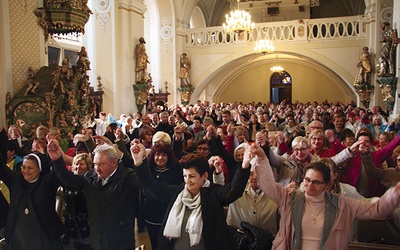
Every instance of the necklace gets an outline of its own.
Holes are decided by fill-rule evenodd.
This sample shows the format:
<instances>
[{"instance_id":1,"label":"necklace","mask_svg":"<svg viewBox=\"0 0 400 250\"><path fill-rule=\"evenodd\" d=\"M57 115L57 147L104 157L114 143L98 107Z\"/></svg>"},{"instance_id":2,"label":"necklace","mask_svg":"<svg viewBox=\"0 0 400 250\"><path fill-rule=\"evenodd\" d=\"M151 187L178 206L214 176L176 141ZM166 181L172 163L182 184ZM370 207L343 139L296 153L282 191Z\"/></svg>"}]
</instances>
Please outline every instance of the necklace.
<instances>
[{"instance_id":1,"label":"necklace","mask_svg":"<svg viewBox=\"0 0 400 250\"><path fill-rule=\"evenodd\" d=\"M154 168L157 173L156 176L157 179L159 179L160 175L165 172L169 170L169 168L162 168L156 167Z\"/></svg>"},{"instance_id":2,"label":"necklace","mask_svg":"<svg viewBox=\"0 0 400 250\"><path fill-rule=\"evenodd\" d=\"M314 225L316 222L316 220L317 218L324 209L325 208L324 204L322 207L315 216L311 208L311 206L307 200L306 199L306 203L310 212L312 219L311 221ZM322 203L326 200L324 199L324 200L320 202Z\"/></svg>"}]
</instances>

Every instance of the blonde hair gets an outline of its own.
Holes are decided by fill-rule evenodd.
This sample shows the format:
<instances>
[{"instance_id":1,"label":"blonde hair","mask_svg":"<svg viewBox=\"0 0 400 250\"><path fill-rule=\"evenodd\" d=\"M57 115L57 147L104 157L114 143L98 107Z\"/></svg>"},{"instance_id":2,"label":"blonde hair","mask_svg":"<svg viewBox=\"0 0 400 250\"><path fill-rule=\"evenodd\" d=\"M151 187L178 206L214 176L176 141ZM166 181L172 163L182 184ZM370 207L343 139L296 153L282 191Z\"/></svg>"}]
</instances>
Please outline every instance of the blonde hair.
<instances>
[{"instance_id":1,"label":"blonde hair","mask_svg":"<svg viewBox=\"0 0 400 250\"><path fill-rule=\"evenodd\" d=\"M292 148L293 148L300 144L305 143L306 143L307 147L309 148L311 146L310 141L307 137L299 136L298 136L294 138L292 142Z\"/></svg>"},{"instance_id":2,"label":"blonde hair","mask_svg":"<svg viewBox=\"0 0 400 250\"><path fill-rule=\"evenodd\" d=\"M161 131L159 131L155 133L152 138L152 143L153 145L158 144L167 145L171 145L171 138L169 134L165 132Z\"/></svg>"},{"instance_id":3,"label":"blonde hair","mask_svg":"<svg viewBox=\"0 0 400 250\"><path fill-rule=\"evenodd\" d=\"M76 155L75 155L73 159L73 165L76 165L80 160L84 160L86 164L86 165L88 168L88 170L92 168L93 162L92 164L92 159L90 155L86 153L81 153Z\"/></svg>"}]
</instances>

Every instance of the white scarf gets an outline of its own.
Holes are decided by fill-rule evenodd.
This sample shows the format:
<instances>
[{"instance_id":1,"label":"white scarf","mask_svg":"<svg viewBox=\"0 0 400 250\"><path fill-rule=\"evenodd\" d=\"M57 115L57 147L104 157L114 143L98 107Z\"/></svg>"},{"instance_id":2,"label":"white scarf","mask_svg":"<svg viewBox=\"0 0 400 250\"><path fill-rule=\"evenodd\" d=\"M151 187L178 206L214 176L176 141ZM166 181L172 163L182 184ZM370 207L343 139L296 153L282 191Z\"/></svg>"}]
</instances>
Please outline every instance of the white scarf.
<instances>
[{"instance_id":1,"label":"white scarf","mask_svg":"<svg viewBox=\"0 0 400 250\"><path fill-rule=\"evenodd\" d=\"M163 234L166 238L173 239L181 238L181 230L186 208L193 210L189 217L185 228L186 232L188 232L190 240L190 245L194 246L200 243L201 235L203 224L201 213L201 201L200 192L193 198L191 198L191 194L187 189L185 184L185 187L180 194L179 194L172 207L167 220ZM209 187L211 182L207 179L202 187Z\"/></svg>"}]
</instances>

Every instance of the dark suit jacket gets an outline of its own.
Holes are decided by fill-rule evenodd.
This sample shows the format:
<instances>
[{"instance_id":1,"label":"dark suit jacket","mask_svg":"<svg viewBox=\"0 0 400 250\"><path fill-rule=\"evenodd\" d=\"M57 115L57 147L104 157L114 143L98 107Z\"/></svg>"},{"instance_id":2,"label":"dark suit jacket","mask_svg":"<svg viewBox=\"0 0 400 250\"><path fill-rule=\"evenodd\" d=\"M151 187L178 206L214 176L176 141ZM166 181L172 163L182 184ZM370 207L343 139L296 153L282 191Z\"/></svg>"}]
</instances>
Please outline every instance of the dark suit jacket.
<instances>
[{"instance_id":1,"label":"dark suit jacket","mask_svg":"<svg viewBox=\"0 0 400 250\"><path fill-rule=\"evenodd\" d=\"M119 164L116 171L110 178L108 182L103 186L96 172L92 169L82 176L76 175L68 171L62 158L53 162L56 175L64 185L78 188L83 190L86 197L88 212L88 220L90 227L91 248L96 249L133 249L135 244L134 233L135 203L138 185L134 170L125 168L122 163Z\"/></svg>"}]
</instances>

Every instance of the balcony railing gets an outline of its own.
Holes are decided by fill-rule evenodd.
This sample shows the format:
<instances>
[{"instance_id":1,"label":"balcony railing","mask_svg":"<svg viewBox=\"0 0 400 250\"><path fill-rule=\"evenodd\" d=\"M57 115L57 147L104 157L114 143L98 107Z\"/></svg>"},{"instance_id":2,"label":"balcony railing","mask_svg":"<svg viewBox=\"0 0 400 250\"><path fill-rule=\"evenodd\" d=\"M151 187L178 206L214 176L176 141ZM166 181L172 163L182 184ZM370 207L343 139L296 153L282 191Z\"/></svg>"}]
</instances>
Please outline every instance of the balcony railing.
<instances>
[{"instance_id":1,"label":"balcony railing","mask_svg":"<svg viewBox=\"0 0 400 250\"><path fill-rule=\"evenodd\" d=\"M349 17L344 17L317 19L298 20L279 22L261 23L257 23L253 32L249 33L233 34L226 33L221 26L192 29L188 29L187 32L188 37L186 47L199 46L209 46L233 44L253 42L263 39L267 39L280 42L280 43L302 41L312 42L314 40L328 40L364 38L366 35L363 26L364 17L360 16L353 16Z\"/></svg>"}]
</instances>

